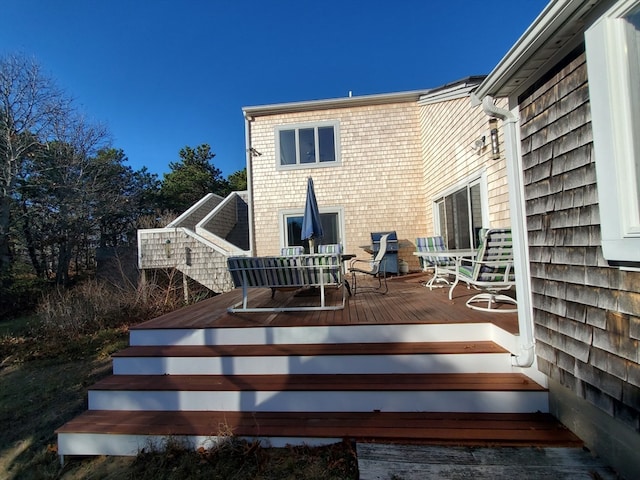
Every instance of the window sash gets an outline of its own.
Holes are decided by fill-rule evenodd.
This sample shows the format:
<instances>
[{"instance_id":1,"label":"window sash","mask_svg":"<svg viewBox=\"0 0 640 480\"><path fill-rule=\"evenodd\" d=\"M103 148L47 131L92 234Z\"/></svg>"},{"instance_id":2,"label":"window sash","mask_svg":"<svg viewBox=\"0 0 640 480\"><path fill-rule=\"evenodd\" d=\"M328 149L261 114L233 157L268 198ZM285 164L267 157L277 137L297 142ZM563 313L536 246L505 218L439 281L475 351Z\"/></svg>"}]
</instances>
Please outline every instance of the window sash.
<instances>
[{"instance_id":1,"label":"window sash","mask_svg":"<svg viewBox=\"0 0 640 480\"><path fill-rule=\"evenodd\" d=\"M308 240L302 240L301 235L302 229L303 213L289 213L283 215L284 225L284 247L299 246L303 246L306 250L310 249ZM331 211L329 212L320 213L320 218L324 233L323 238L316 242L316 246L319 244L332 244L341 243L340 212Z\"/></svg>"},{"instance_id":2,"label":"window sash","mask_svg":"<svg viewBox=\"0 0 640 480\"><path fill-rule=\"evenodd\" d=\"M276 128L276 148L279 168L320 166L338 163L338 154L337 143L338 130L336 122L319 122L321 123L281 126Z\"/></svg>"},{"instance_id":3,"label":"window sash","mask_svg":"<svg viewBox=\"0 0 640 480\"><path fill-rule=\"evenodd\" d=\"M483 223L483 207L481 191L481 183L478 179L453 192L443 196L436 200L437 219L436 224L439 234L443 236L447 249L460 249L477 248L479 241L479 233Z\"/></svg>"},{"instance_id":4,"label":"window sash","mask_svg":"<svg viewBox=\"0 0 640 480\"><path fill-rule=\"evenodd\" d=\"M586 30L585 36L596 171L598 186L602 248L604 257L613 265L640 266L640 138L637 134L640 129L640 1L619 2L611 12Z\"/></svg>"}]
</instances>

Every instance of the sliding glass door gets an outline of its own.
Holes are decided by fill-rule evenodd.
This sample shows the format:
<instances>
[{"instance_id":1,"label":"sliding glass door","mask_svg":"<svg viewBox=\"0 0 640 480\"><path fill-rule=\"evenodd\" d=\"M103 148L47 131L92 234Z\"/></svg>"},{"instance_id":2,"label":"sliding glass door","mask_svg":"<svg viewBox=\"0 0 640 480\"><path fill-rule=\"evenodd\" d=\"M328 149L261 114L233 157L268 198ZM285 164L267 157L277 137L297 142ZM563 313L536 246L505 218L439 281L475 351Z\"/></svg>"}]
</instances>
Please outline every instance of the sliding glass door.
<instances>
[{"instance_id":1,"label":"sliding glass door","mask_svg":"<svg viewBox=\"0 0 640 480\"><path fill-rule=\"evenodd\" d=\"M444 238L447 249L458 249L477 248L479 241L479 235L483 220L480 178L461 188L436 200L437 223L440 235Z\"/></svg>"}]
</instances>

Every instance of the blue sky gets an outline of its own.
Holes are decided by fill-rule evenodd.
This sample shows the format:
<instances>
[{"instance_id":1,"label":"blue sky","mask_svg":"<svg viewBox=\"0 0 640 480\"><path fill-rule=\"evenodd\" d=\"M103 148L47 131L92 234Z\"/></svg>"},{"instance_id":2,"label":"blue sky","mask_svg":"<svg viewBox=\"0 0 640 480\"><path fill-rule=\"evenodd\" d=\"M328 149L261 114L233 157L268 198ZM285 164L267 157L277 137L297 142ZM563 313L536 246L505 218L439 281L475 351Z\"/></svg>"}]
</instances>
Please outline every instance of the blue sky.
<instances>
[{"instance_id":1,"label":"blue sky","mask_svg":"<svg viewBox=\"0 0 640 480\"><path fill-rule=\"evenodd\" d=\"M243 106L249 106L340 97L396 92L436 87L468 76L488 74L547 4L547 0L353 0L281 0L3 0L1 9L0 54L19 53L34 57L48 75L76 101L76 105L91 119L106 124L113 137L113 146L124 150L134 170L146 166L161 177L182 147L208 143L216 154L213 162L226 176L245 167Z\"/></svg>"}]
</instances>

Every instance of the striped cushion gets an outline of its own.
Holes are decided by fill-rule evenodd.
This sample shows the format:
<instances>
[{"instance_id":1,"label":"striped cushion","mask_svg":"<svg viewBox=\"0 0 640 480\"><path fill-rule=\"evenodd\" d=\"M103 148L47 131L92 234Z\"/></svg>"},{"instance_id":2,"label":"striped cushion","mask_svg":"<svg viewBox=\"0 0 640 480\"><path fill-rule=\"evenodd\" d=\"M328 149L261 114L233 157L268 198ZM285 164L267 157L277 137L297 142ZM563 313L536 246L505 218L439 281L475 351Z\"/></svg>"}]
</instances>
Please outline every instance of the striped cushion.
<instances>
[{"instance_id":1,"label":"striped cushion","mask_svg":"<svg viewBox=\"0 0 640 480\"><path fill-rule=\"evenodd\" d=\"M341 244L327 244L325 245L319 245L318 248L318 253L323 254L338 254L342 253L342 249Z\"/></svg>"},{"instance_id":2,"label":"striped cushion","mask_svg":"<svg viewBox=\"0 0 640 480\"><path fill-rule=\"evenodd\" d=\"M511 282L515 281L515 277L513 267L513 256L512 235L510 229L489 229L483 237L479 247L475 262L467 261L464 258L459 268L459 272L461 276L474 280L482 282ZM507 277L506 273L507 265L510 269ZM497 263L492 265L492 261Z\"/></svg>"},{"instance_id":3,"label":"striped cushion","mask_svg":"<svg viewBox=\"0 0 640 480\"><path fill-rule=\"evenodd\" d=\"M300 246L292 246L290 247L283 247L281 250L281 255L284 256L296 256L304 254L304 247Z\"/></svg>"},{"instance_id":4,"label":"striped cushion","mask_svg":"<svg viewBox=\"0 0 640 480\"><path fill-rule=\"evenodd\" d=\"M416 238L416 250L419 252L446 251L443 236L434 236L432 237L422 237ZM451 266L455 265L455 261L448 257L442 257L428 256L424 257L420 257L421 267L424 269L430 266Z\"/></svg>"},{"instance_id":5,"label":"striped cushion","mask_svg":"<svg viewBox=\"0 0 640 480\"><path fill-rule=\"evenodd\" d=\"M298 268L299 263L296 257L264 257L264 263L266 270L266 274L269 285L267 286L296 286L301 284L303 280Z\"/></svg>"},{"instance_id":6,"label":"striped cushion","mask_svg":"<svg viewBox=\"0 0 640 480\"><path fill-rule=\"evenodd\" d=\"M326 284L340 284L340 257L336 255L322 255L287 257L229 257L227 261L229 270L236 287L273 287L304 286ZM321 269L315 266L326 266Z\"/></svg>"},{"instance_id":7,"label":"striped cushion","mask_svg":"<svg viewBox=\"0 0 640 480\"><path fill-rule=\"evenodd\" d=\"M327 284L335 284L339 283L340 256L327 254L329 255L317 255L306 258L307 262L306 265L312 268L304 269L307 281L310 284L320 284L322 279L322 283ZM327 266L323 268L313 268L315 266L321 266ZM323 275L321 278L321 271Z\"/></svg>"},{"instance_id":8,"label":"striped cushion","mask_svg":"<svg viewBox=\"0 0 640 480\"><path fill-rule=\"evenodd\" d=\"M238 287L245 285L249 287L259 287L265 285L267 281L263 265L262 259L254 257L229 257L227 261L230 272L235 286Z\"/></svg>"}]
</instances>

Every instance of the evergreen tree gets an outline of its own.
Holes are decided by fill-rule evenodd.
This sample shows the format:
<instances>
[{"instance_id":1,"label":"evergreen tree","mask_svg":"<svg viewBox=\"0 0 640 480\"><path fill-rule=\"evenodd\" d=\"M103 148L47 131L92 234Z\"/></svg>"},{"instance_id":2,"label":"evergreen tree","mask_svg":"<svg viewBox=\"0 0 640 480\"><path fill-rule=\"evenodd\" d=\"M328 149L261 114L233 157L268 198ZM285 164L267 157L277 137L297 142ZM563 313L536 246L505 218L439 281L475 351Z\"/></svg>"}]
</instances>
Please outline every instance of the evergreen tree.
<instances>
[{"instance_id":1,"label":"evergreen tree","mask_svg":"<svg viewBox=\"0 0 640 480\"><path fill-rule=\"evenodd\" d=\"M211 192L225 197L229 190L229 184L222 176L220 170L215 167L211 161L215 156L208 144L202 144L194 149L188 146L180 150L179 155L181 160L177 162L171 162L169 165L171 172L164 174L160 192L161 203L164 208L181 213L187 209L207 194Z\"/></svg>"}]
</instances>

